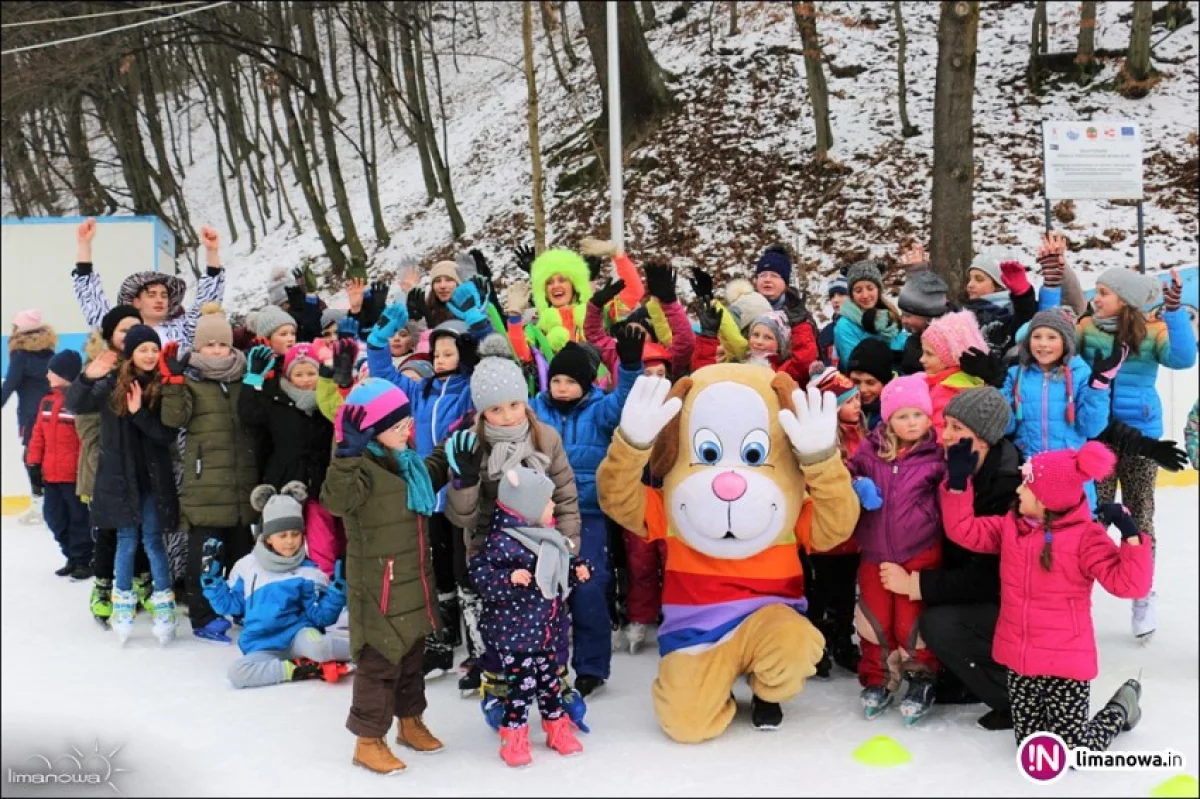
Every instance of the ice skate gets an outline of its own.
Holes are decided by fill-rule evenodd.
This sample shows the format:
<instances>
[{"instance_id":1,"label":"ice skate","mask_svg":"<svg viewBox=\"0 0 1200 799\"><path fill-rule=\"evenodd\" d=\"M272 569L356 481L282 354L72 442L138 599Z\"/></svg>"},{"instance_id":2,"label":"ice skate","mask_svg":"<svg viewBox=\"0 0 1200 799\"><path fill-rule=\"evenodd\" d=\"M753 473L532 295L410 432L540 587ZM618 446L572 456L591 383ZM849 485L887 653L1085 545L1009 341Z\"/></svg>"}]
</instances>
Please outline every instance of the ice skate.
<instances>
[{"instance_id":1,"label":"ice skate","mask_svg":"<svg viewBox=\"0 0 1200 799\"><path fill-rule=\"evenodd\" d=\"M1146 598L1132 600L1132 611L1131 626L1133 635L1144 645L1148 644L1156 631L1156 593L1152 591Z\"/></svg>"},{"instance_id":2,"label":"ice skate","mask_svg":"<svg viewBox=\"0 0 1200 799\"><path fill-rule=\"evenodd\" d=\"M628 645L628 649L631 655L636 655L643 647L645 643L647 630L647 625L635 622L631 622L625 630L625 635Z\"/></svg>"},{"instance_id":3,"label":"ice skate","mask_svg":"<svg viewBox=\"0 0 1200 799\"><path fill-rule=\"evenodd\" d=\"M1122 710L1125 719L1121 730L1127 732L1134 728L1140 720L1142 713L1140 706L1141 685L1137 679L1129 679L1119 687L1107 704L1118 707Z\"/></svg>"},{"instance_id":4,"label":"ice skate","mask_svg":"<svg viewBox=\"0 0 1200 799\"><path fill-rule=\"evenodd\" d=\"M152 628L153 633L161 645L165 645L174 640L176 624L176 609L174 591L168 590L156 592L150 597L154 616Z\"/></svg>"},{"instance_id":5,"label":"ice skate","mask_svg":"<svg viewBox=\"0 0 1200 799\"><path fill-rule=\"evenodd\" d=\"M26 525L40 525L44 524L44 518L42 513L43 497L37 496L32 498L31 506L17 518L20 523Z\"/></svg>"},{"instance_id":6,"label":"ice skate","mask_svg":"<svg viewBox=\"0 0 1200 799\"><path fill-rule=\"evenodd\" d=\"M131 635L133 630L135 609L137 601L136 594L132 591L122 591L117 589L112 591L112 603L111 628L116 634L119 643L123 646Z\"/></svg>"},{"instance_id":7,"label":"ice skate","mask_svg":"<svg viewBox=\"0 0 1200 799\"><path fill-rule=\"evenodd\" d=\"M109 629L109 621L113 614L112 589L112 580L96 578L93 585L89 601L91 613L97 622L105 629Z\"/></svg>"},{"instance_id":8,"label":"ice skate","mask_svg":"<svg viewBox=\"0 0 1200 799\"><path fill-rule=\"evenodd\" d=\"M920 671L908 671L905 676L908 682L908 688L906 694L901 703L900 709L905 725L910 726L914 725L927 713L934 703L935 685L934 675Z\"/></svg>"},{"instance_id":9,"label":"ice skate","mask_svg":"<svg viewBox=\"0 0 1200 799\"><path fill-rule=\"evenodd\" d=\"M865 718L874 719L881 715L893 703L893 698L886 686L867 686L860 692L860 698Z\"/></svg>"}]
</instances>

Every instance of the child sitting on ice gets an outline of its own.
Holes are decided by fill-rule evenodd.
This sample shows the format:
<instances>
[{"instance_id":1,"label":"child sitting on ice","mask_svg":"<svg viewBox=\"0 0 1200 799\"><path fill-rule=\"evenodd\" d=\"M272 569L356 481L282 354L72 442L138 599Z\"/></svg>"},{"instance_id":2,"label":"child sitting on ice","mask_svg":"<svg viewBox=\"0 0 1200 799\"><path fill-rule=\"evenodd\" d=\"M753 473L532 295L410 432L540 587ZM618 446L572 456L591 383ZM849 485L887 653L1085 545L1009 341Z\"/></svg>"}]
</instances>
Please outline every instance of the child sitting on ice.
<instances>
[{"instance_id":1,"label":"child sitting on ice","mask_svg":"<svg viewBox=\"0 0 1200 799\"><path fill-rule=\"evenodd\" d=\"M1090 681L1097 677L1098 665L1090 602L1095 580L1116 597L1133 598L1144 597L1151 587L1153 563L1148 539L1125 509L1117 504L1098 507L1099 524L1093 520L1083 486L1087 481L1102 479L1112 472L1117 458L1099 442L1086 442L1077 453L1065 448L1037 454L1022 467L1024 481L1017 491L1019 507L1005 516L975 516L973 475L976 458L969 441L961 441L948 449L948 478L941 488L940 501L947 537L973 551L1001 555L1001 605L993 645L995 661L1008 668L1008 687L1014 731L1018 745L1035 731L1060 734L1067 747L1085 747L1093 751L1105 751L1119 732L1131 730L1141 718L1139 681L1127 680L1097 715L1088 721ZM1120 530L1122 542L1118 548L1104 530L1110 523Z\"/></svg>"},{"instance_id":2,"label":"child sitting on ice","mask_svg":"<svg viewBox=\"0 0 1200 799\"><path fill-rule=\"evenodd\" d=\"M524 466L508 470L499 482L497 501L490 530L481 550L471 559L470 574L485 603L480 629L485 642L500 658L507 690L504 699L504 722L500 730L502 759L513 768L531 763L527 720L530 704L536 700L549 747L566 756L583 751L561 702L561 687L555 653L557 637L563 634L564 603L574 583L590 578L589 568L573 553L573 543L554 528L554 482L545 475Z\"/></svg>"},{"instance_id":3,"label":"child sitting on ice","mask_svg":"<svg viewBox=\"0 0 1200 799\"><path fill-rule=\"evenodd\" d=\"M263 515L253 551L236 562L227 581L221 580L220 539L209 539L205 544L202 584L203 594L217 614L243 618L243 628L237 643L244 656L229 666L228 677L235 688L258 687L321 677L332 683L349 670L349 640L322 632L336 622L346 602L346 589L339 560L332 584L305 554L303 504L308 495L303 484L292 480L278 494L272 485L260 485L253 490L250 504Z\"/></svg>"}]
</instances>

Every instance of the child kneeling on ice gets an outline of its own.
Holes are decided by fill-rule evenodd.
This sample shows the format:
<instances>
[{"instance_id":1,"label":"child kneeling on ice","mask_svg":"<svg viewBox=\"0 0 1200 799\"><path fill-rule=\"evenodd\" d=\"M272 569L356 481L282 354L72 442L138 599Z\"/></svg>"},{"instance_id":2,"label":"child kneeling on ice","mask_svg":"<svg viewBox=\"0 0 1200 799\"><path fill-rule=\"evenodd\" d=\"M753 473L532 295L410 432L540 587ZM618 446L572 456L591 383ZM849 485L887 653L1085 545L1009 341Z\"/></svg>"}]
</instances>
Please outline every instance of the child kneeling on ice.
<instances>
[{"instance_id":1,"label":"child kneeling on ice","mask_svg":"<svg viewBox=\"0 0 1200 799\"><path fill-rule=\"evenodd\" d=\"M251 494L251 505L263 515L253 551L236 562L227 581L221 580L220 539L210 538L204 544L204 569L200 580L205 598L218 615L243 617L243 628L237 642L244 656L229 666L228 677L235 688L250 688L321 677L332 683L349 671L349 640L325 634L323 628L334 625L346 602L346 586L338 563L332 583L305 554L303 504L308 492L300 481L291 481L278 494L271 485L258 485Z\"/></svg>"},{"instance_id":2,"label":"child kneeling on ice","mask_svg":"<svg viewBox=\"0 0 1200 799\"><path fill-rule=\"evenodd\" d=\"M471 559L470 574L485 603L480 629L486 645L499 656L506 688L500 755L510 767L527 766L531 761L527 720L530 705L536 698L548 747L566 756L583 751L561 702L561 687L556 660L557 637L563 633L564 604L574 583L590 579L590 568L573 553L573 543L554 528L554 482L545 475L523 466L506 471L498 486L498 496L490 530L481 550Z\"/></svg>"},{"instance_id":3,"label":"child kneeling on ice","mask_svg":"<svg viewBox=\"0 0 1200 799\"><path fill-rule=\"evenodd\" d=\"M1105 751L1119 732L1131 730L1140 720L1140 682L1132 679L1122 684L1104 707L1088 721L1090 684L1099 671L1091 611L1091 600L1095 580L1116 597L1145 597L1152 583L1153 562L1149 539L1123 507L1111 504L1098 506L1099 523L1093 519L1084 490L1085 482L1106 478L1116 465L1116 457L1099 442L1086 442L1077 453L1069 448L1040 453L1022 466L1023 484L1017 488L1019 508L1003 516L977 517L974 512L974 467L977 456L969 441L961 441L948 449L947 478L939 493L947 538L971 550L1001 556L1001 604L993 644L994 660L1008 668L1008 691L1017 745L1034 732L1052 732L1061 736L1067 747L1085 747L1093 751ZM1106 526L1115 525L1122 535L1119 548L1107 535Z\"/></svg>"}]
</instances>

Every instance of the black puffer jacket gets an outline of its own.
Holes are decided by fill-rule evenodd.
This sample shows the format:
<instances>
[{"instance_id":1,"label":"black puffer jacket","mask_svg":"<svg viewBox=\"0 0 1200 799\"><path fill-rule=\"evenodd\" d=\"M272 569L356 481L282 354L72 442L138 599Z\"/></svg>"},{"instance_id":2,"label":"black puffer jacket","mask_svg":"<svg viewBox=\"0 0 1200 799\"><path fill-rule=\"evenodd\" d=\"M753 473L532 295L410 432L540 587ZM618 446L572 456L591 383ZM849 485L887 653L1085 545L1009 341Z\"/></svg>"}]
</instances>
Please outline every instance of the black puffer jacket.
<instances>
[{"instance_id":1,"label":"black puffer jacket","mask_svg":"<svg viewBox=\"0 0 1200 799\"><path fill-rule=\"evenodd\" d=\"M266 448L267 456L263 460L262 481L281 489L283 485L292 480L299 480L306 485L310 497L315 498L319 496L329 464L333 439L333 426L315 406L310 415L301 410L282 388L279 380L266 383L260 391L244 385L239 398L238 412L243 424L259 431L269 442Z\"/></svg>"},{"instance_id":2,"label":"black puffer jacket","mask_svg":"<svg viewBox=\"0 0 1200 799\"><path fill-rule=\"evenodd\" d=\"M111 397L116 381L116 373L94 382L83 373L68 387L66 406L75 413L100 413L100 452L91 505L91 524L101 530L139 526L143 523L141 493L148 491L154 496L158 515L158 529L164 533L176 530L179 522L178 501L172 464L171 449L177 446L177 430L161 423L160 408L149 408L146 404L134 415L117 415L112 408Z\"/></svg>"}]
</instances>

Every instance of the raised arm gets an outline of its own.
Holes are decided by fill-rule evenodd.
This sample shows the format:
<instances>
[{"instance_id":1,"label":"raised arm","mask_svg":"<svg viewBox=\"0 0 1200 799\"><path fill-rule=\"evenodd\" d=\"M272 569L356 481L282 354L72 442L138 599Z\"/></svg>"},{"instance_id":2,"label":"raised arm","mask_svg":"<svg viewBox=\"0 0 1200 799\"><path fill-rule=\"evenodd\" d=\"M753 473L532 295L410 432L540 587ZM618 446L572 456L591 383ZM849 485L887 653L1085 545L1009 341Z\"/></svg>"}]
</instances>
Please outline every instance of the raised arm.
<instances>
[{"instance_id":1,"label":"raised arm","mask_svg":"<svg viewBox=\"0 0 1200 799\"><path fill-rule=\"evenodd\" d=\"M1006 524L1012 524L1011 515L975 517L973 505L974 495L973 484L969 481L965 490L961 492L951 491L944 482L939 489L939 498L946 535L954 542L972 551L988 554L1000 554L1002 535Z\"/></svg>"}]
</instances>

